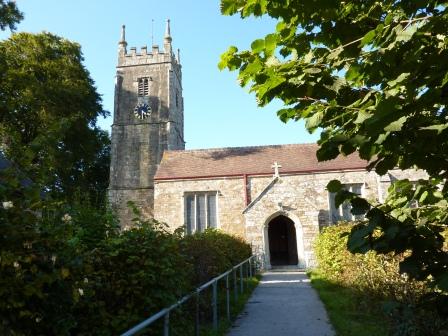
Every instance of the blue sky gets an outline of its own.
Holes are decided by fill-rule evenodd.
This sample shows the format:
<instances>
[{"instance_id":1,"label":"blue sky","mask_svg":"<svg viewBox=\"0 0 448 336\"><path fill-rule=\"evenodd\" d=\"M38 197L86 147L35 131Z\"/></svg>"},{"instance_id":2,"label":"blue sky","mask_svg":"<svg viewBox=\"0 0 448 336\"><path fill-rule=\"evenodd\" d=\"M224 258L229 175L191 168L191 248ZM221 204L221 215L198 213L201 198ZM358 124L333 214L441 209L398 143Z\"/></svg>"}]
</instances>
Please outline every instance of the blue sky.
<instances>
[{"instance_id":1,"label":"blue sky","mask_svg":"<svg viewBox=\"0 0 448 336\"><path fill-rule=\"evenodd\" d=\"M154 19L154 43L162 46L165 20L170 17L174 49L180 48L183 71L183 83L185 107L185 136L187 149L203 148L313 142L317 140L318 134L309 135L302 123L292 122L284 124L276 116L276 110L282 106L277 102L265 108L257 107L254 96L248 93L248 88L241 88L236 81L237 72L220 71L217 67L220 55L231 45L237 46L240 50L249 48L252 41L257 38L262 37L274 29L276 22L268 18L243 20L238 17L228 17L220 15L219 0L199 0L195 1L175 0L135 0L121 1L99 0L17 0L18 7L25 13L25 18L18 26L18 31L39 32L45 30L77 42L81 44L86 66L95 82L98 92L102 95L104 108L109 111L113 111L113 94L117 49L121 25L125 24L128 47L151 45L151 23ZM111 118L98 121L102 128L110 130ZM10 33L0 33L0 38L6 38Z\"/></svg>"}]
</instances>

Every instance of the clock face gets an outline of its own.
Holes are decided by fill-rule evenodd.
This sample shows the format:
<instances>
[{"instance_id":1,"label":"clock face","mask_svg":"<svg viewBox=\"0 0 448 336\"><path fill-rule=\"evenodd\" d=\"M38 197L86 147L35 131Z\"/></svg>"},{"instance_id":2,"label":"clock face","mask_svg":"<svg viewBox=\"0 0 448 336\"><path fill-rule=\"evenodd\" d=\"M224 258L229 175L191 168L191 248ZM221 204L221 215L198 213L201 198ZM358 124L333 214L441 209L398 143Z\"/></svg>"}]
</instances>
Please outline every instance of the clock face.
<instances>
[{"instance_id":1,"label":"clock face","mask_svg":"<svg viewBox=\"0 0 448 336\"><path fill-rule=\"evenodd\" d=\"M147 103L140 103L136 105L134 109L134 114L137 118L141 119L145 119L149 117L151 113L151 109Z\"/></svg>"}]
</instances>

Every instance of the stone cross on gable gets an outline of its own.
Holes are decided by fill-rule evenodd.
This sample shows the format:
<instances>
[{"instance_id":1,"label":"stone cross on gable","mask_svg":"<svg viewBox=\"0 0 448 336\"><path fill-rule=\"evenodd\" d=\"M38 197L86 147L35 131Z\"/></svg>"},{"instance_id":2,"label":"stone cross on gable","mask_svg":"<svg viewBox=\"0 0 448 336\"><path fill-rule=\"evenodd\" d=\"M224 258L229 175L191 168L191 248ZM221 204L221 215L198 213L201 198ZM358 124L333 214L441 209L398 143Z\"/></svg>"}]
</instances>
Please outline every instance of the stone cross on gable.
<instances>
[{"instance_id":1,"label":"stone cross on gable","mask_svg":"<svg viewBox=\"0 0 448 336\"><path fill-rule=\"evenodd\" d=\"M281 168L283 167L276 162L273 162L275 163L271 166L274 170L274 177L278 177L280 176L279 173L279 168Z\"/></svg>"}]
</instances>

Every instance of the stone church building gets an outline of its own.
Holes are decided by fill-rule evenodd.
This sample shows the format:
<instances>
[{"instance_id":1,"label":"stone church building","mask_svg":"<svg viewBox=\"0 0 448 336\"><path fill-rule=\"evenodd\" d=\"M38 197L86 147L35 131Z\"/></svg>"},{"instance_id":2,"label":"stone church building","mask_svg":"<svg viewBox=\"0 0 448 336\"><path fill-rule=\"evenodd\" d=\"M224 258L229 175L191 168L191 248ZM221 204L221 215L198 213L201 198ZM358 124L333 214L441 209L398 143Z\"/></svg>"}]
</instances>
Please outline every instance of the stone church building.
<instances>
[{"instance_id":1,"label":"stone church building","mask_svg":"<svg viewBox=\"0 0 448 336\"><path fill-rule=\"evenodd\" d=\"M320 163L316 158L317 144L297 144L194 150L185 150L184 131L184 113L182 91L182 77L179 51L173 53L169 22L167 21L163 49L142 47L139 52L134 48L127 49L124 25L119 43L117 72L115 87L114 119L112 127L112 155L109 192L110 203L117 209L123 227L131 225L132 214L126 202L132 201L146 217L151 217L168 224L171 229L182 227L189 233L211 228L216 228L242 237L248 242L267 268L278 265L296 265L300 267L308 267L314 265L313 242L322 227L330 225L340 220L354 220L348 204L335 208L333 195L325 189L331 179L338 179L350 190L372 200L383 201L389 185L394 179L407 177L416 180L419 173L396 171L382 177L366 170L367 163L354 155Z\"/></svg>"}]
</instances>

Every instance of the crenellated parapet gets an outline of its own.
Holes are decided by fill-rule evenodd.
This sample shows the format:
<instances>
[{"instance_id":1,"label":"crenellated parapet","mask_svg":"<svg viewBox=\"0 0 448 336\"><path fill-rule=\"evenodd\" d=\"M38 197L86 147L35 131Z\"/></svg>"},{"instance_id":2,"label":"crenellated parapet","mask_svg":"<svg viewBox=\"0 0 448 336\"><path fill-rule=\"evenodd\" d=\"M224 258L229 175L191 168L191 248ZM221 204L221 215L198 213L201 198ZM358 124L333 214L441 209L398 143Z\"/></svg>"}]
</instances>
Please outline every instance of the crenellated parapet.
<instances>
[{"instance_id":1,"label":"crenellated parapet","mask_svg":"<svg viewBox=\"0 0 448 336\"><path fill-rule=\"evenodd\" d=\"M179 50L174 56L172 45L172 38L170 32L170 20L167 20L164 40L163 49L161 50L158 45L153 45L149 51L147 46L142 46L139 51L136 47L130 47L128 51L125 35L125 26L122 25L121 38L118 44L119 45L118 52L118 67L163 63L171 63L180 67Z\"/></svg>"}]
</instances>

